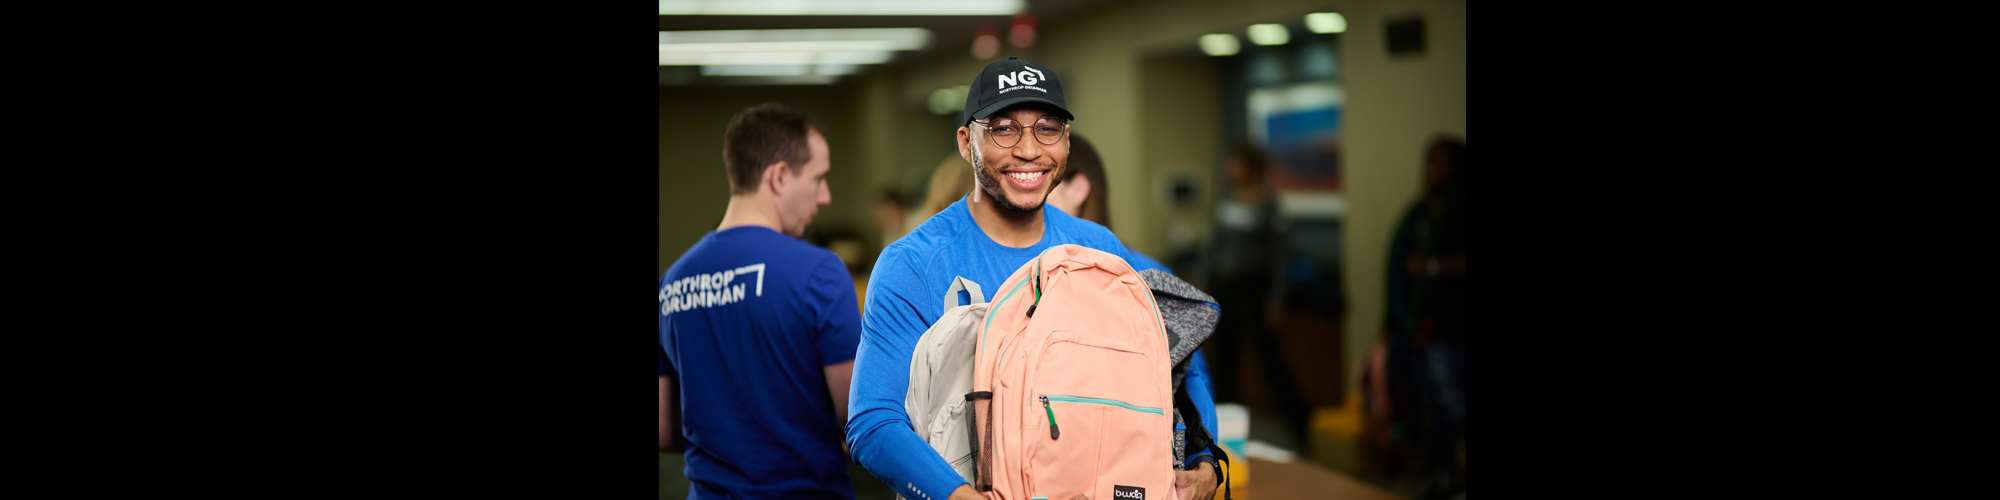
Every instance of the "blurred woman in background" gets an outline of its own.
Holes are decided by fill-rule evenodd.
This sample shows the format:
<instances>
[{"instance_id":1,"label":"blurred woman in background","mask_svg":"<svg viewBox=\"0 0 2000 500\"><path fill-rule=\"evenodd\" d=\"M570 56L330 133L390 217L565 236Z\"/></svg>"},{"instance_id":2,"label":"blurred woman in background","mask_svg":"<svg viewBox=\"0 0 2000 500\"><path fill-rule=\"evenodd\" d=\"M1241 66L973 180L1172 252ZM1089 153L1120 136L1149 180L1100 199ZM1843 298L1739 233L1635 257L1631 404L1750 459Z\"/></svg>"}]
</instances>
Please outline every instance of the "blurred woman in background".
<instances>
[{"instance_id":1,"label":"blurred woman in background","mask_svg":"<svg viewBox=\"0 0 2000 500\"><path fill-rule=\"evenodd\" d=\"M1108 189L1102 161L1092 145L1080 135L1072 134L1072 142L1068 166L1047 199L1047 203L1073 216L1093 221L1109 229L1113 229L1109 212Z\"/></svg>"},{"instance_id":2,"label":"blurred woman in background","mask_svg":"<svg viewBox=\"0 0 2000 500\"><path fill-rule=\"evenodd\" d=\"M944 159L934 171L931 177L927 194L921 205L909 214L904 229L905 234L920 225L926 220L972 192L973 185L972 174L973 166L961 156L951 155Z\"/></svg>"}]
</instances>

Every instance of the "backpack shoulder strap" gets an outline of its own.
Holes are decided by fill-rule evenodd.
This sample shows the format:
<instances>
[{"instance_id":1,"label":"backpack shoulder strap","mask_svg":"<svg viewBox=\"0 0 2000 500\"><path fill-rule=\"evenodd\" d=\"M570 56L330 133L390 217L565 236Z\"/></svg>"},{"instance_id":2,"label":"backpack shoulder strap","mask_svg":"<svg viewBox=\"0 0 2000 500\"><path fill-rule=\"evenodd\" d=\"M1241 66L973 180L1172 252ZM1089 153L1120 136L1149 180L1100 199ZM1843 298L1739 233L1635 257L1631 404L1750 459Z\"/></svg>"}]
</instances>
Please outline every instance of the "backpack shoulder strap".
<instances>
[{"instance_id":1,"label":"backpack shoulder strap","mask_svg":"<svg viewBox=\"0 0 2000 500\"><path fill-rule=\"evenodd\" d=\"M946 310L960 306L957 295L960 290L968 292L970 299L969 305L987 302L979 285L961 276L955 276L951 286L946 293L943 302Z\"/></svg>"},{"instance_id":2,"label":"backpack shoulder strap","mask_svg":"<svg viewBox=\"0 0 2000 500\"><path fill-rule=\"evenodd\" d=\"M1224 500L1233 500L1229 487L1226 469L1230 459L1224 448L1214 441L1213 436L1208 435L1203 423L1199 407L1193 404L1185 385L1174 393L1176 409L1188 415L1185 448L1186 455L1193 455L1205 450L1210 451L1213 458L1219 462L1212 464L1218 477L1218 484L1222 485Z\"/></svg>"}]
</instances>

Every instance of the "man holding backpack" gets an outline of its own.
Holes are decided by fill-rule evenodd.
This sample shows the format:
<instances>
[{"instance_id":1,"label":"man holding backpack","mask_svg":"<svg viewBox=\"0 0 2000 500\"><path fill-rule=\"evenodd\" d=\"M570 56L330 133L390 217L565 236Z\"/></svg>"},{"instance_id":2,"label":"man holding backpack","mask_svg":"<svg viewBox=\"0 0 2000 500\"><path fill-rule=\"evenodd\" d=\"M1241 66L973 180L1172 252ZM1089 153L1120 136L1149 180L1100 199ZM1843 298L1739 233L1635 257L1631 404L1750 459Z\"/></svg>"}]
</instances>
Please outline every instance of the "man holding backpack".
<instances>
[{"instance_id":1,"label":"man holding backpack","mask_svg":"<svg viewBox=\"0 0 2000 500\"><path fill-rule=\"evenodd\" d=\"M1117 255L1138 270L1162 268L1158 263L1126 248L1107 228L1056 209L1045 209L1045 201L1068 164L1070 112L1065 108L1061 87L1052 69L1013 57L986 66L972 84L957 136L960 154L973 164L975 184L972 194L949 206L882 251L869 281L846 430L853 459L909 500L963 500L984 499L912 429L905 405L911 358L917 341L945 311L938 299L958 276L994 291L1023 264L1055 245L1075 244ZM1188 457L1189 470L1175 473L1175 486L1187 500L1208 500L1219 483L1214 459L1204 452ZM1186 387L1210 436L1216 432L1206 364L1197 351L1189 366ZM1175 495L1158 491L1150 500L1166 500Z\"/></svg>"}]
</instances>

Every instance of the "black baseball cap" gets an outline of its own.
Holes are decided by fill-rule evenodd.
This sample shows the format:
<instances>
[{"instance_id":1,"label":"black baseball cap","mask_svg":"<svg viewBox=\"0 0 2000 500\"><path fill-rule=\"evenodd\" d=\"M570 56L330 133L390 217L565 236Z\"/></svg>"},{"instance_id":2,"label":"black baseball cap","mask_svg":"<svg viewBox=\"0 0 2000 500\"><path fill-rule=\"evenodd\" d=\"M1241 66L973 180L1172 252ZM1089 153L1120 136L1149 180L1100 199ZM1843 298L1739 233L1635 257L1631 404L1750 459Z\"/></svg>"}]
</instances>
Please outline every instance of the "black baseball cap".
<instances>
[{"instance_id":1,"label":"black baseball cap","mask_svg":"<svg viewBox=\"0 0 2000 500\"><path fill-rule=\"evenodd\" d=\"M975 120L985 118L1007 107L1026 102L1046 103L1054 107L1057 115L1067 120L1074 120L1073 115L1066 109L1059 80L1054 71L1040 64L1011 57L985 66L970 86L960 126Z\"/></svg>"}]
</instances>

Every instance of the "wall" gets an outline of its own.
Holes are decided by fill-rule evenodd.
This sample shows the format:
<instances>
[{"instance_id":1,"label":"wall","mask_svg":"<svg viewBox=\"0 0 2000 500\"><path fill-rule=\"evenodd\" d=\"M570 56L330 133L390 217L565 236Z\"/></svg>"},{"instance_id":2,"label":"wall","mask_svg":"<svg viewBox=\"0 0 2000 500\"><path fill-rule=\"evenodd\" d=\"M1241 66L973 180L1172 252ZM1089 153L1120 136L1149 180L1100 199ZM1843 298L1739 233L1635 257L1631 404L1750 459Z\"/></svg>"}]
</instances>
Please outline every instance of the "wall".
<instances>
[{"instance_id":1,"label":"wall","mask_svg":"<svg viewBox=\"0 0 2000 500\"><path fill-rule=\"evenodd\" d=\"M1144 193L1139 206L1113 214L1113 222L1122 238L1156 259L1171 259L1187 245L1205 243L1221 180L1217 164L1226 146L1216 140L1223 132L1221 77L1212 57L1193 52L1148 57L1140 63L1140 80L1147 83L1139 91L1142 116L1140 123L1141 168L1124 168L1127 180L1138 183L1121 191L1126 196ZM1198 179L1206 186L1189 206L1175 208L1160 197L1160 184L1177 175ZM1169 225L1180 226L1185 232L1176 246L1164 238ZM1118 218L1121 212L1135 219L1128 222ZM1121 193L1111 193L1115 205ZM1113 187L1127 187L1114 182Z\"/></svg>"}]
</instances>

